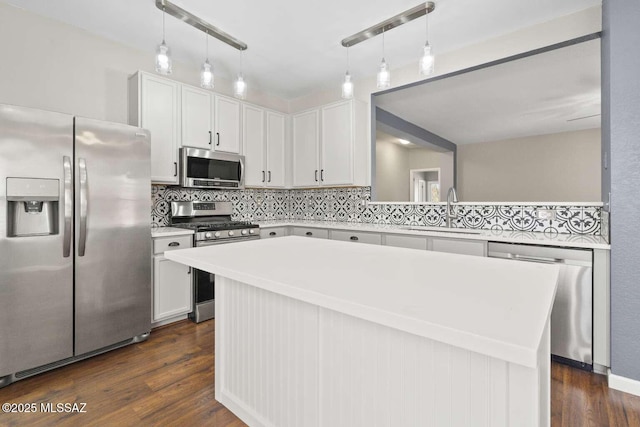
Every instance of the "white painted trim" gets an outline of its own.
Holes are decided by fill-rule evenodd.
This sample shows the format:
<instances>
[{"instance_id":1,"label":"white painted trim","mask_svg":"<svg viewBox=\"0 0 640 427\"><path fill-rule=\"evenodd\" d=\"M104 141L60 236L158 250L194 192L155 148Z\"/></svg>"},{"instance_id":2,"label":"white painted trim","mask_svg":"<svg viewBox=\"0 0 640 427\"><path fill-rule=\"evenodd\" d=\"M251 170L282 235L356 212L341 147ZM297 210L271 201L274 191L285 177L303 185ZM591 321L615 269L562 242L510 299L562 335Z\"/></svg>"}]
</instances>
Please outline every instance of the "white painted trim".
<instances>
[{"instance_id":1,"label":"white painted trim","mask_svg":"<svg viewBox=\"0 0 640 427\"><path fill-rule=\"evenodd\" d=\"M608 380L608 384L609 388L613 389L638 396L640 396L640 381L631 379L613 374L611 373L611 369L608 369L607 372Z\"/></svg>"}]
</instances>

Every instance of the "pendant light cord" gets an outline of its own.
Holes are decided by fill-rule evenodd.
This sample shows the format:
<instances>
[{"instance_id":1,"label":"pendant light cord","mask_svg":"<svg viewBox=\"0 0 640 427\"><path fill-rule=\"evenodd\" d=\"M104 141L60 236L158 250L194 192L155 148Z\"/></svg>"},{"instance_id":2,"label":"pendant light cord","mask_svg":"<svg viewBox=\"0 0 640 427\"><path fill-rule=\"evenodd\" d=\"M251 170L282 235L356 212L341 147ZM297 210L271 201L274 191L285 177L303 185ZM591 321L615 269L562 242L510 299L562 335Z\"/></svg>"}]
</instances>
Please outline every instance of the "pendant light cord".
<instances>
[{"instance_id":1,"label":"pendant light cord","mask_svg":"<svg viewBox=\"0 0 640 427\"><path fill-rule=\"evenodd\" d=\"M163 13L162 18L163 36L163 43L165 43L165 16L166 14L164 6L163 7L162 11Z\"/></svg>"},{"instance_id":2,"label":"pendant light cord","mask_svg":"<svg viewBox=\"0 0 640 427\"><path fill-rule=\"evenodd\" d=\"M347 48L347 75L349 72L350 65L349 50L349 45Z\"/></svg>"},{"instance_id":3,"label":"pendant light cord","mask_svg":"<svg viewBox=\"0 0 640 427\"><path fill-rule=\"evenodd\" d=\"M427 1L426 6L426 10L425 19L426 41L425 45L429 45L429 20L428 16L430 12L429 11L429 4Z\"/></svg>"},{"instance_id":4,"label":"pendant light cord","mask_svg":"<svg viewBox=\"0 0 640 427\"><path fill-rule=\"evenodd\" d=\"M383 57L383 61L385 57L385 29L383 26L382 31L382 39Z\"/></svg>"},{"instance_id":5,"label":"pendant light cord","mask_svg":"<svg viewBox=\"0 0 640 427\"><path fill-rule=\"evenodd\" d=\"M205 32L206 50L206 59L208 62L209 57L208 40L208 31Z\"/></svg>"}]
</instances>

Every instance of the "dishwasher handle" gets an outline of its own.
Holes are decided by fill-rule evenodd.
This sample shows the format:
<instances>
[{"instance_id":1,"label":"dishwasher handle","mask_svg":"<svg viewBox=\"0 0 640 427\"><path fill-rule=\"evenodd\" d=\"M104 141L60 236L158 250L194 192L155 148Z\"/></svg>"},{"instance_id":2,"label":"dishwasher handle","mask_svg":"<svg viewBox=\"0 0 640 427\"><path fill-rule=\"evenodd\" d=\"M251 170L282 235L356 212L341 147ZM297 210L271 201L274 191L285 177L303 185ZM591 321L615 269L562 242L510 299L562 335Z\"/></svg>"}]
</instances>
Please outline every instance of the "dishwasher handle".
<instances>
[{"instance_id":1,"label":"dishwasher handle","mask_svg":"<svg viewBox=\"0 0 640 427\"><path fill-rule=\"evenodd\" d=\"M517 254L512 254L508 254L508 258L511 259L522 261L542 263L551 264L561 264L565 262L563 259L555 258L544 257L532 256L528 256Z\"/></svg>"}]
</instances>

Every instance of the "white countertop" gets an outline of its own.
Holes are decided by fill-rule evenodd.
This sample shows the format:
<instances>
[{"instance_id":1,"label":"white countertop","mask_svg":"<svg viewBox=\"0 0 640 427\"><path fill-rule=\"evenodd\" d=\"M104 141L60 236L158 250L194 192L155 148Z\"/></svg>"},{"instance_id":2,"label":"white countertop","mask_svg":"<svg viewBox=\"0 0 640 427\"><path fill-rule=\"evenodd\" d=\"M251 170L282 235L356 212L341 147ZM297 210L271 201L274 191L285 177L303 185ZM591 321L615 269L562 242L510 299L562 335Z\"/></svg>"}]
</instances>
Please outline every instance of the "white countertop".
<instances>
[{"instance_id":1,"label":"white countertop","mask_svg":"<svg viewBox=\"0 0 640 427\"><path fill-rule=\"evenodd\" d=\"M222 245L171 251L165 253L166 258L206 271L246 283L266 290L390 327L525 366L534 367L538 364L538 348L552 307L559 270L557 266L531 263L516 263L505 260L374 245L356 245L346 242L290 236L276 239L266 239L242 242L232 245Z\"/></svg>"},{"instance_id":2,"label":"white countertop","mask_svg":"<svg viewBox=\"0 0 640 427\"><path fill-rule=\"evenodd\" d=\"M280 221L257 221L261 228L267 228L289 226L294 226L340 230L349 230L371 232L401 234L423 236L431 236L512 243L542 245L609 250L610 246L602 236L597 235L559 234L550 234L538 232L472 229L470 231L478 234L448 232L444 231L440 232L433 230L438 228L447 229L443 227L416 227L405 225L375 224L365 223L318 221L292 220ZM411 227L423 230L407 230Z\"/></svg>"},{"instance_id":3,"label":"white countertop","mask_svg":"<svg viewBox=\"0 0 640 427\"><path fill-rule=\"evenodd\" d=\"M162 237L167 237L183 235L193 235L195 231L186 229L174 227L159 227L151 229L151 238Z\"/></svg>"}]
</instances>

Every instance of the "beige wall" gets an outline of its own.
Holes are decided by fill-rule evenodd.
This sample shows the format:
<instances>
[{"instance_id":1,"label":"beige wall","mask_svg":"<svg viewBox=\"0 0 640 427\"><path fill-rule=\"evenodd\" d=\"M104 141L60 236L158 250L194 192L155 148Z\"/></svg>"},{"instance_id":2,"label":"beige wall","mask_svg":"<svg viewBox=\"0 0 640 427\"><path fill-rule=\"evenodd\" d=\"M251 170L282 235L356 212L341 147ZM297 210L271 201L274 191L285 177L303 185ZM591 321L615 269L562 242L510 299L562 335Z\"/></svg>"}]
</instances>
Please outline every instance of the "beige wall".
<instances>
[{"instance_id":1,"label":"beige wall","mask_svg":"<svg viewBox=\"0 0 640 427\"><path fill-rule=\"evenodd\" d=\"M143 52L100 37L78 28L22 10L0 2L0 50L2 57L0 68L0 102L50 110L104 120L127 123L127 77L138 70L154 72L154 52ZM198 86L200 64L187 64L174 61L172 79ZM286 112L288 111L288 101L262 93L249 90L247 101ZM232 82L217 77L216 92L232 95Z\"/></svg>"},{"instance_id":2,"label":"beige wall","mask_svg":"<svg viewBox=\"0 0 640 427\"><path fill-rule=\"evenodd\" d=\"M600 128L570 132L458 146L458 194L461 201L500 201L511 202L515 201L556 202L598 202L600 198L600 179L601 141Z\"/></svg>"},{"instance_id":3,"label":"beige wall","mask_svg":"<svg viewBox=\"0 0 640 427\"><path fill-rule=\"evenodd\" d=\"M376 193L374 201L401 202L411 201L412 193L410 183L410 169L425 169L440 168L440 183L441 193L447 191L449 187L453 185L453 153L442 153L422 148L408 148L391 141L383 140L378 140L376 146Z\"/></svg>"}]
</instances>

